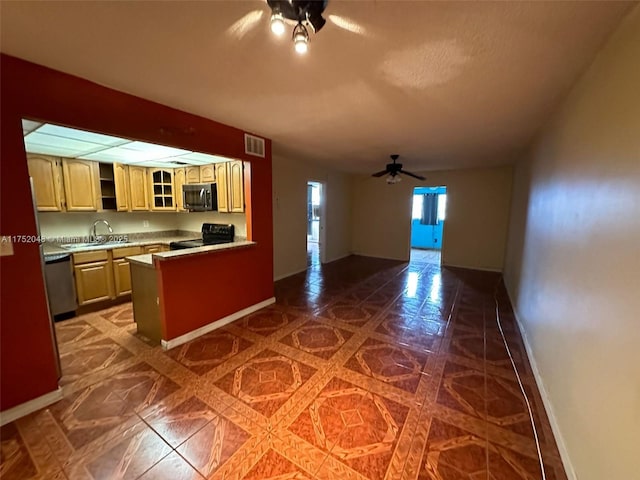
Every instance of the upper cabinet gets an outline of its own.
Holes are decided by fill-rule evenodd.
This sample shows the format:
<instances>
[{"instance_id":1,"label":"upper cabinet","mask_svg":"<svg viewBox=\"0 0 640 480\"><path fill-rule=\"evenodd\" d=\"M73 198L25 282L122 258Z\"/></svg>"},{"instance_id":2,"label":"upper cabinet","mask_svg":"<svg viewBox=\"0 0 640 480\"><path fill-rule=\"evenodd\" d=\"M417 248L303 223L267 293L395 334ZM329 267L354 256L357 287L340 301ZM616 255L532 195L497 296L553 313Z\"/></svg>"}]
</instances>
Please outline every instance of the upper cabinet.
<instances>
[{"instance_id":1,"label":"upper cabinet","mask_svg":"<svg viewBox=\"0 0 640 480\"><path fill-rule=\"evenodd\" d=\"M128 166L120 163L113 163L113 171L115 187L116 207L117 211L126 211L130 210L129 195L129 177Z\"/></svg>"},{"instance_id":2,"label":"upper cabinet","mask_svg":"<svg viewBox=\"0 0 640 480\"><path fill-rule=\"evenodd\" d=\"M185 172L185 183L190 184L196 184L201 183L200 176L200 166L188 166L184 168Z\"/></svg>"},{"instance_id":3,"label":"upper cabinet","mask_svg":"<svg viewBox=\"0 0 640 480\"><path fill-rule=\"evenodd\" d=\"M151 210L156 211L176 211L174 197L173 171L171 169L153 168L148 171L150 182L150 190Z\"/></svg>"},{"instance_id":4,"label":"upper cabinet","mask_svg":"<svg viewBox=\"0 0 640 480\"><path fill-rule=\"evenodd\" d=\"M228 171L226 162L215 164L215 168L217 181L217 188L218 212L229 212L228 191L228 177L227 173Z\"/></svg>"},{"instance_id":5,"label":"upper cabinet","mask_svg":"<svg viewBox=\"0 0 640 480\"><path fill-rule=\"evenodd\" d=\"M229 211L235 213L240 213L245 211L244 192L244 186L243 163L242 161L227 162L229 172L228 170L229 198Z\"/></svg>"},{"instance_id":6,"label":"upper cabinet","mask_svg":"<svg viewBox=\"0 0 640 480\"><path fill-rule=\"evenodd\" d=\"M27 154L29 175L32 177L37 209L39 211L64 211L60 158L41 155Z\"/></svg>"},{"instance_id":7,"label":"upper cabinet","mask_svg":"<svg viewBox=\"0 0 640 480\"><path fill-rule=\"evenodd\" d=\"M128 165L129 189L129 195L130 211L149 211L149 201L147 181L147 169L143 167Z\"/></svg>"},{"instance_id":8,"label":"upper cabinet","mask_svg":"<svg viewBox=\"0 0 640 480\"><path fill-rule=\"evenodd\" d=\"M100 190L100 201L99 206L101 206L102 210L117 210L117 204L116 191L114 165L104 163L98 163L99 180Z\"/></svg>"},{"instance_id":9,"label":"upper cabinet","mask_svg":"<svg viewBox=\"0 0 640 480\"><path fill-rule=\"evenodd\" d=\"M199 167L200 171L200 183L212 183L216 181L216 176L215 171L214 164L210 164L206 165L202 165Z\"/></svg>"},{"instance_id":10,"label":"upper cabinet","mask_svg":"<svg viewBox=\"0 0 640 480\"><path fill-rule=\"evenodd\" d=\"M186 168L175 168L174 171L175 202L177 211L185 211L184 206L184 200L182 192L182 187L186 182Z\"/></svg>"},{"instance_id":11,"label":"upper cabinet","mask_svg":"<svg viewBox=\"0 0 640 480\"><path fill-rule=\"evenodd\" d=\"M244 174L242 161L224 162L206 165L175 168L153 168L117 163L113 164L32 154L28 154L28 169L33 181L36 203L38 211L99 211L103 210L132 211L185 211L183 201L182 186L191 183L217 183L218 211L224 213L236 213L245 211L244 198Z\"/></svg>"},{"instance_id":12,"label":"upper cabinet","mask_svg":"<svg viewBox=\"0 0 640 480\"><path fill-rule=\"evenodd\" d=\"M228 212L237 213L244 212L244 188L243 165L243 161L234 161L215 164L217 184L218 208L218 212Z\"/></svg>"},{"instance_id":13,"label":"upper cabinet","mask_svg":"<svg viewBox=\"0 0 640 480\"><path fill-rule=\"evenodd\" d=\"M97 211L99 194L98 165L96 162L72 159L62 159L62 165L66 203L66 207L67 211Z\"/></svg>"}]
</instances>

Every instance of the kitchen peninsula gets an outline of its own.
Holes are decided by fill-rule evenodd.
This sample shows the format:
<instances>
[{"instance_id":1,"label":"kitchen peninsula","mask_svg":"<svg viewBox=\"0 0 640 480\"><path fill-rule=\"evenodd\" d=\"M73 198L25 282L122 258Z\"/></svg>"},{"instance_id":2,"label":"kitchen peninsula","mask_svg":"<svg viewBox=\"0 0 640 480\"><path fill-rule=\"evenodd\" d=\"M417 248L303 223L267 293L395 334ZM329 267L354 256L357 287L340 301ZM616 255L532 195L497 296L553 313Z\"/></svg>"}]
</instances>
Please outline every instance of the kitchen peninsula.
<instances>
[{"instance_id":1,"label":"kitchen peninsula","mask_svg":"<svg viewBox=\"0 0 640 480\"><path fill-rule=\"evenodd\" d=\"M174 347L222 326L244 315L274 302L273 298L250 307L234 310L234 300L227 297L229 284L234 284L243 279L234 278L222 279L222 283L216 282L216 272L226 271L226 265L244 260L243 250L255 248L256 242L242 240L228 243L164 252L143 254L127 257L131 267L132 295L134 318L139 333L155 342L160 343L165 350ZM189 314L189 309L197 306L187 304L189 296L194 292L194 288L202 292L199 304L206 305L205 314L195 315ZM187 273L202 265L207 265L210 276L191 275Z\"/></svg>"}]
</instances>

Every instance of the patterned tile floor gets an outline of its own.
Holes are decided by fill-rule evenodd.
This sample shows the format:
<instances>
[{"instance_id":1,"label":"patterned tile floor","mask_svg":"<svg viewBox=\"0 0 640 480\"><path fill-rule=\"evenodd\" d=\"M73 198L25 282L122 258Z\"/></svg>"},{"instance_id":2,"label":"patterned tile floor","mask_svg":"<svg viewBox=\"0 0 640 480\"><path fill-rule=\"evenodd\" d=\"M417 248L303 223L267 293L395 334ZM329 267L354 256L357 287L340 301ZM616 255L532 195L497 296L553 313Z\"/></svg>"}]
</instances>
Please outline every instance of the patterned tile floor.
<instances>
[{"instance_id":1,"label":"patterned tile floor","mask_svg":"<svg viewBox=\"0 0 640 480\"><path fill-rule=\"evenodd\" d=\"M496 321L494 294L498 300L503 331L532 407L547 480L566 479L552 435L499 274L440 268L437 264L414 257L411 264L354 256L323 266L314 261L307 272L276 282L276 304L165 353L136 334L130 303L56 324L64 376L61 380L64 400L1 428L1 479L290 479L533 480L542 478L530 417Z\"/></svg>"}]
</instances>

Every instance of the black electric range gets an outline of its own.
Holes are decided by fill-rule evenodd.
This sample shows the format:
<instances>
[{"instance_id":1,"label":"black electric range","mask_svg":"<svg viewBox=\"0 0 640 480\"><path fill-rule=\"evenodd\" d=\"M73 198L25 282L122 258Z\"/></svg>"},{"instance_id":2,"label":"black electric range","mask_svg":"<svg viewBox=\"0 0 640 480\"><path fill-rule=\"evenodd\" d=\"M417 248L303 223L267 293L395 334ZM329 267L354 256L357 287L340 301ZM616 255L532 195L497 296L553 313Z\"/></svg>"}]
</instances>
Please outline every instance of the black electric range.
<instances>
[{"instance_id":1,"label":"black electric range","mask_svg":"<svg viewBox=\"0 0 640 480\"><path fill-rule=\"evenodd\" d=\"M203 246L220 244L234 242L235 228L233 224L222 224L204 223L202 226L202 238L200 239L189 240L173 242L170 243L170 250L175 250L199 247Z\"/></svg>"}]
</instances>

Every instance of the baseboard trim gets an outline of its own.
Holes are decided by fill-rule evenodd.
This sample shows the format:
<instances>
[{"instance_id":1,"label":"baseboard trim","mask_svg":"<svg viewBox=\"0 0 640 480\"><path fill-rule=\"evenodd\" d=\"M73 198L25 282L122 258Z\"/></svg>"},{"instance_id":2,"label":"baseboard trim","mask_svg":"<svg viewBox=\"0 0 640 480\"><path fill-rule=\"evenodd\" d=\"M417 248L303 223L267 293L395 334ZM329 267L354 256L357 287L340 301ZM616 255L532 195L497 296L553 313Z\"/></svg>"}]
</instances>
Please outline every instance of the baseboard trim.
<instances>
[{"instance_id":1,"label":"baseboard trim","mask_svg":"<svg viewBox=\"0 0 640 480\"><path fill-rule=\"evenodd\" d=\"M483 267L463 265L460 265L448 263L441 263L441 267L446 267L461 268L463 269L483 271L501 273L504 271L501 268Z\"/></svg>"},{"instance_id":2,"label":"baseboard trim","mask_svg":"<svg viewBox=\"0 0 640 480\"><path fill-rule=\"evenodd\" d=\"M16 406L4 411L0 412L0 427L24 416L46 407L62 399L63 397L62 389L59 386L57 389L41 396Z\"/></svg>"},{"instance_id":3,"label":"baseboard trim","mask_svg":"<svg viewBox=\"0 0 640 480\"><path fill-rule=\"evenodd\" d=\"M308 268L306 265L305 268L292 272L287 273L274 277L274 282L300 273L305 272Z\"/></svg>"},{"instance_id":4,"label":"baseboard trim","mask_svg":"<svg viewBox=\"0 0 640 480\"><path fill-rule=\"evenodd\" d=\"M523 325L516 310L517 309L513 308L514 315L532 369L535 381L539 391L556 441L563 466L569 480L579 480L574 469L552 405L552 403L544 384L543 380L537 365L534 354ZM515 307L515 303L512 301L511 294L507 288L507 293L511 302L511 305Z\"/></svg>"},{"instance_id":5,"label":"baseboard trim","mask_svg":"<svg viewBox=\"0 0 640 480\"><path fill-rule=\"evenodd\" d=\"M349 252L334 258L326 260L325 264L326 263L331 263L353 255L353 254Z\"/></svg>"},{"instance_id":6,"label":"baseboard trim","mask_svg":"<svg viewBox=\"0 0 640 480\"><path fill-rule=\"evenodd\" d=\"M168 350L188 342L203 335L226 325L244 316L252 313L265 307L275 303L275 297L271 297L271 298L253 305L227 316L206 325L190 332L175 338L168 340L161 340L161 345L163 350Z\"/></svg>"}]
</instances>

